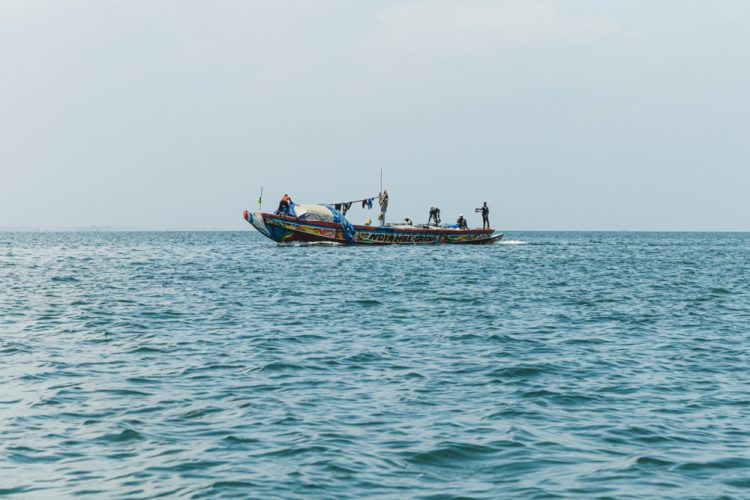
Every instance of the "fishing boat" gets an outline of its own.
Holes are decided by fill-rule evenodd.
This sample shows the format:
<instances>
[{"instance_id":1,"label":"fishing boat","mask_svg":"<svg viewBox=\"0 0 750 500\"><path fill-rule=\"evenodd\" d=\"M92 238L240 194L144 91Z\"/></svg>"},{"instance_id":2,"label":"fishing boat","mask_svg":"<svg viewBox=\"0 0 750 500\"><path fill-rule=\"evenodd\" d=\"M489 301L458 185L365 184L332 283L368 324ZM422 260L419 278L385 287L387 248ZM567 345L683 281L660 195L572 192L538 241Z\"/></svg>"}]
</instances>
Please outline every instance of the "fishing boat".
<instances>
[{"instance_id":1,"label":"fishing boat","mask_svg":"<svg viewBox=\"0 0 750 500\"><path fill-rule=\"evenodd\" d=\"M286 213L244 212L244 218L260 233L270 239L279 243L329 243L349 245L426 244L487 244L502 240L503 234L490 229L463 229L456 227L421 224L417 225L403 224L387 224L379 226L363 225L352 225L334 205L292 205Z\"/></svg>"}]
</instances>

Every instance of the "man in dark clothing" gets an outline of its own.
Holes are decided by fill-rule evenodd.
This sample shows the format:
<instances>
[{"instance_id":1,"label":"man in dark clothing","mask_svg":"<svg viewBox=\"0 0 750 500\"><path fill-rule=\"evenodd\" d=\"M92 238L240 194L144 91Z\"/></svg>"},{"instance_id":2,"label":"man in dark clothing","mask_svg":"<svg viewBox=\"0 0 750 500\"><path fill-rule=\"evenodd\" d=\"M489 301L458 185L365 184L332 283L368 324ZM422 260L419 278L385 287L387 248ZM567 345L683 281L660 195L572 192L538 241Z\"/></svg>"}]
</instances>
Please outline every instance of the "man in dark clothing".
<instances>
[{"instance_id":1,"label":"man in dark clothing","mask_svg":"<svg viewBox=\"0 0 750 500\"><path fill-rule=\"evenodd\" d=\"M431 207L429 213L428 226L434 219L435 225L439 225L440 223L440 209L437 207Z\"/></svg>"},{"instance_id":2,"label":"man in dark clothing","mask_svg":"<svg viewBox=\"0 0 750 500\"><path fill-rule=\"evenodd\" d=\"M289 212L290 206L293 202L288 194L285 194L280 201L279 206L276 212L278 214L286 216Z\"/></svg>"},{"instance_id":3,"label":"man in dark clothing","mask_svg":"<svg viewBox=\"0 0 750 500\"><path fill-rule=\"evenodd\" d=\"M483 229L488 228L490 228L489 215L489 209L487 205L487 202L484 202L483 206L475 209L475 212L481 212L483 220Z\"/></svg>"},{"instance_id":4,"label":"man in dark clothing","mask_svg":"<svg viewBox=\"0 0 750 500\"><path fill-rule=\"evenodd\" d=\"M460 214L457 220L457 225L458 225L460 229L468 229L468 223L466 219L463 214Z\"/></svg>"}]
</instances>

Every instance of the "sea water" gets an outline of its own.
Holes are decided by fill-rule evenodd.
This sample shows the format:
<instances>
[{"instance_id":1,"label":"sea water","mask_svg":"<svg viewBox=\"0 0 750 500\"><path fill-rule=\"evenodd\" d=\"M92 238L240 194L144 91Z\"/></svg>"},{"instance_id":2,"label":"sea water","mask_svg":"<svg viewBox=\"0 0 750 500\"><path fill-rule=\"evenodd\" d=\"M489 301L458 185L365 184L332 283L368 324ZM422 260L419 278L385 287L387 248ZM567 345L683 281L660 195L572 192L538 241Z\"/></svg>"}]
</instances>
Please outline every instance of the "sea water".
<instances>
[{"instance_id":1,"label":"sea water","mask_svg":"<svg viewBox=\"0 0 750 500\"><path fill-rule=\"evenodd\" d=\"M435 495L475 497L614 496L683 497L750 496L750 234L613 233L508 233L506 243L484 246L282 247L250 231L218 233L0 233L0 493L32 498L88 494L96 498L205 497L429 497Z\"/></svg>"}]
</instances>

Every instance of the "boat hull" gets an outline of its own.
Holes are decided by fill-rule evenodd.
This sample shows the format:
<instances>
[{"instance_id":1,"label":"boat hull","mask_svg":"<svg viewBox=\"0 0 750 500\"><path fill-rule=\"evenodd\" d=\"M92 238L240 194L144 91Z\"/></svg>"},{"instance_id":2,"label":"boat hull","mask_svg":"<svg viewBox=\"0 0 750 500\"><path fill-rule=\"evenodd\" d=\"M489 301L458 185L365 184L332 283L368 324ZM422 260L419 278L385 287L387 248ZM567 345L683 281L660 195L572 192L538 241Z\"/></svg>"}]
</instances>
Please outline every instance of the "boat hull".
<instances>
[{"instance_id":1,"label":"boat hull","mask_svg":"<svg viewBox=\"0 0 750 500\"><path fill-rule=\"evenodd\" d=\"M297 218L259 212L251 213L245 211L245 217L261 234L278 243L331 243L365 245L415 244L484 244L493 243L502 239L503 234L495 233L493 229L467 229L427 228L396 226L379 227L352 225L348 227L340 223L316 221L302 221Z\"/></svg>"}]
</instances>

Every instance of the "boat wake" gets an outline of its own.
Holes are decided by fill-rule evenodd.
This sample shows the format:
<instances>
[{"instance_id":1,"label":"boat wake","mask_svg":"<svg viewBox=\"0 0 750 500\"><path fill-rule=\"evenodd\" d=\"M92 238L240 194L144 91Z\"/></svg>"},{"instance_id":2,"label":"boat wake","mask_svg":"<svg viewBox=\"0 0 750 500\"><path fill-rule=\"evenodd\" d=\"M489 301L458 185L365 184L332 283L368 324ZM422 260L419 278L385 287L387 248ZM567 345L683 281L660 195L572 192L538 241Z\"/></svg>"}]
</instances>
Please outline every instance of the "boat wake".
<instances>
[{"instance_id":1,"label":"boat wake","mask_svg":"<svg viewBox=\"0 0 750 500\"><path fill-rule=\"evenodd\" d=\"M497 243L497 244L502 245L524 245L528 244L528 242L517 240L502 240Z\"/></svg>"},{"instance_id":2,"label":"boat wake","mask_svg":"<svg viewBox=\"0 0 750 500\"><path fill-rule=\"evenodd\" d=\"M319 241L315 241L313 242L297 242L283 243L279 243L278 246L283 247L299 247L318 246L322 246L326 247L331 246L344 246L344 244L339 242Z\"/></svg>"}]
</instances>

